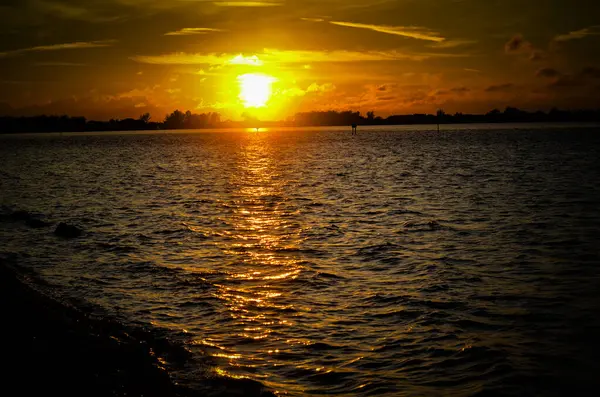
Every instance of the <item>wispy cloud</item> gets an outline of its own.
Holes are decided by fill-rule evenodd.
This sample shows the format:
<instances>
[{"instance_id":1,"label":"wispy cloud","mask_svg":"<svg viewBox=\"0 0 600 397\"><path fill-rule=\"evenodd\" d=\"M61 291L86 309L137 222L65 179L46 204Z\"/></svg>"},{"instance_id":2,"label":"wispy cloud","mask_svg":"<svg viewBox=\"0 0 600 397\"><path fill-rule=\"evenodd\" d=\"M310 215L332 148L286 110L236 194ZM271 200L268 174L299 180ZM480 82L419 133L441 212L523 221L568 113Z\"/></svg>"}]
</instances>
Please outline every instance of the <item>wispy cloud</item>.
<instances>
[{"instance_id":1,"label":"wispy cloud","mask_svg":"<svg viewBox=\"0 0 600 397\"><path fill-rule=\"evenodd\" d=\"M492 85L486 88L485 91L488 92L508 92L512 91L515 87L515 85L511 83L505 83L507 84Z\"/></svg>"},{"instance_id":2,"label":"wispy cloud","mask_svg":"<svg viewBox=\"0 0 600 397\"><path fill-rule=\"evenodd\" d=\"M34 64L35 66L46 67L78 67L87 66L87 64L82 63L62 62L38 62Z\"/></svg>"},{"instance_id":3,"label":"wispy cloud","mask_svg":"<svg viewBox=\"0 0 600 397\"><path fill-rule=\"evenodd\" d=\"M472 89L462 86L460 87L456 87L448 89L440 90L436 91L435 94L439 96L443 96L456 95L461 96L466 94L470 92L471 90Z\"/></svg>"},{"instance_id":4,"label":"wispy cloud","mask_svg":"<svg viewBox=\"0 0 600 397\"><path fill-rule=\"evenodd\" d=\"M283 4L282 2L260 1L218 1L213 3L214 5L222 7L267 7L282 6Z\"/></svg>"},{"instance_id":5,"label":"wispy cloud","mask_svg":"<svg viewBox=\"0 0 600 397\"><path fill-rule=\"evenodd\" d=\"M96 48L109 47L113 45L118 41L114 40L102 40L104 41L80 42L66 43L32 47L0 52L0 58L3 58L20 55L32 52L57 51L61 50L84 49Z\"/></svg>"},{"instance_id":6,"label":"wispy cloud","mask_svg":"<svg viewBox=\"0 0 600 397\"><path fill-rule=\"evenodd\" d=\"M443 49L455 48L461 46L465 46L475 44L478 42L474 40L462 40L458 39L456 40L446 40L428 45L432 48Z\"/></svg>"},{"instance_id":7,"label":"wispy cloud","mask_svg":"<svg viewBox=\"0 0 600 397\"><path fill-rule=\"evenodd\" d=\"M563 42L573 40L582 39L589 36L600 35L600 25L597 25L571 32L561 35L559 35L553 39L556 41Z\"/></svg>"},{"instance_id":8,"label":"wispy cloud","mask_svg":"<svg viewBox=\"0 0 600 397\"><path fill-rule=\"evenodd\" d=\"M304 17L306 18L299 18L302 20L312 22L324 22L324 19L322 18L308 18Z\"/></svg>"},{"instance_id":9,"label":"wispy cloud","mask_svg":"<svg viewBox=\"0 0 600 397\"><path fill-rule=\"evenodd\" d=\"M122 19L122 16L116 15L99 14L88 7L47 0L38 0L33 3L36 9L44 13L54 15L64 19L68 19L99 23L102 22L110 22Z\"/></svg>"},{"instance_id":10,"label":"wispy cloud","mask_svg":"<svg viewBox=\"0 0 600 397\"><path fill-rule=\"evenodd\" d=\"M184 28L177 31L176 31L165 33L165 36L183 36L194 35L205 34L215 32L222 32L225 30L213 28Z\"/></svg>"},{"instance_id":11,"label":"wispy cloud","mask_svg":"<svg viewBox=\"0 0 600 397\"><path fill-rule=\"evenodd\" d=\"M240 54L214 53L207 54L175 53L150 56L133 56L132 60L142 63L161 65L197 65L208 64L213 65L217 64L226 65L246 65L259 66L263 64L303 64L316 63L349 62L392 61L404 60L421 61L433 58L456 58L469 56L465 54L423 53L414 53L394 51L354 51L336 50L332 51L284 50L265 49L263 53L250 56L245 56Z\"/></svg>"},{"instance_id":12,"label":"wispy cloud","mask_svg":"<svg viewBox=\"0 0 600 397\"><path fill-rule=\"evenodd\" d=\"M562 75L561 74L561 73L555 69L551 68L542 68L538 70L537 70L535 74L537 77L552 78L556 78Z\"/></svg>"},{"instance_id":13,"label":"wispy cloud","mask_svg":"<svg viewBox=\"0 0 600 397\"><path fill-rule=\"evenodd\" d=\"M406 37L422 40L437 42L443 42L447 40L438 33L423 27L405 26L392 26L384 25L366 24L350 22L336 21L330 21L331 24L340 26L370 30L382 33Z\"/></svg>"},{"instance_id":14,"label":"wispy cloud","mask_svg":"<svg viewBox=\"0 0 600 397\"><path fill-rule=\"evenodd\" d=\"M552 68L543 68L538 70L535 75L542 78L550 79L551 81L548 87L551 88L563 88L587 86L593 86L596 81L600 79L600 69L595 67L584 67L580 72L570 74L564 73Z\"/></svg>"}]
</instances>

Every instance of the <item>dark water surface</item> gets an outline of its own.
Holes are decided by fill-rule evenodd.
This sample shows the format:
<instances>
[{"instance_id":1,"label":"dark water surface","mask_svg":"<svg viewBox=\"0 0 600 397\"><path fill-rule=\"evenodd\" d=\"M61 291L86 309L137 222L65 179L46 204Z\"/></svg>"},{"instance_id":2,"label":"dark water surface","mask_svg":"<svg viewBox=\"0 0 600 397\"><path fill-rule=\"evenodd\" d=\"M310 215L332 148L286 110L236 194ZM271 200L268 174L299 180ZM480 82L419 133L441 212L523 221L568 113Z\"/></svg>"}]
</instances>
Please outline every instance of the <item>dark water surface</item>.
<instances>
[{"instance_id":1,"label":"dark water surface","mask_svg":"<svg viewBox=\"0 0 600 397\"><path fill-rule=\"evenodd\" d=\"M564 395L596 395L600 372L600 176L600 129L596 127L453 127L439 134L424 127L386 127L363 129L356 137L337 129L239 132L0 136L0 202L4 211L27 210L43 220L81 225L86 234L72 241L54 236L51 228L31 228L19 222L0 221L1 253L12 253L70 298L95 304L125 322L167 328L195 354L212 356L216 374L256 379L286 395ZM189 368L176 374L181 382L194 384L206 375L206 368Z\"/></svg>"}]
</instances>

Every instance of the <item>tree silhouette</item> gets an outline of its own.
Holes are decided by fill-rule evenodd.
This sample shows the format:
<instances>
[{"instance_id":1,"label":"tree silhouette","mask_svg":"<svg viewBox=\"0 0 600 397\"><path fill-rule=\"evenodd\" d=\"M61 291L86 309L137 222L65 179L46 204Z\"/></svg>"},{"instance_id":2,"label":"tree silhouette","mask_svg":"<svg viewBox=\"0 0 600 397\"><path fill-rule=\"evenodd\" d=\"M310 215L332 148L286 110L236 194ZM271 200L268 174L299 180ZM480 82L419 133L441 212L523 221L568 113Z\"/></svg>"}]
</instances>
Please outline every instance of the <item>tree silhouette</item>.
<instances>
[{"instance_id":1,"label":"tree silhouette","mask_svg":"<svg viewBox=\"0 0 600 397\"><path fill-rule=\"evenodd\" d=\"M178 110L175 110L174 112L169 115L166 116L164 123L164 127L167 129L179 129L184 128L184 127L186 116L185 114Z\"/></svg>"},{"instance_id":2,"label":"tree silhouette","mask_svg":"<svg viewBox=\"0 0 600 397\"><path fill-rule=\"evenodd\" d=\"M139 121L144 122L142 123L147 124L149 123L151 119L151 115L148 113L144 113L139 117Z\"/></svg>"}]
</instances>

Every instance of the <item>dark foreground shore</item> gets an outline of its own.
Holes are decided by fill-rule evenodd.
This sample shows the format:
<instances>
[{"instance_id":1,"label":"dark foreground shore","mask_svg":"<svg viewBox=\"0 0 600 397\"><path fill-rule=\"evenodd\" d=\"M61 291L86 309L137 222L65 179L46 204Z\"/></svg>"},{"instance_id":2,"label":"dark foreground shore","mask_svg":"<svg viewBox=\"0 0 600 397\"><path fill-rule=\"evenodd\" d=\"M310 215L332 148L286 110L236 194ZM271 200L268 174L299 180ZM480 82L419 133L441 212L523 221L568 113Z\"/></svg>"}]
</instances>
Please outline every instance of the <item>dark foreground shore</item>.
<instances>
[{"instance_id":1,"label":"dark foreground shore","mask_svg":"<svg viewBox=\"0 0 600 397\"><path fill-rule=\"evenodd\" d=\"M0 258L0 313L2 321L0 328L3 368L0 394L4 396L129 396L163 397L180 396L274 396L257 382L214 378L203 380L203 390L195 390L175 384L171 379L167 370L161 363L166 358L181 365L187 360L187 352L181 347L171 345L164 339L151 337L147 331L129 329L112 320L92 318L78 309L62 304L32 288L21 280L25 276L16 271L14 265Z\"/></svg>"}]
</instances>

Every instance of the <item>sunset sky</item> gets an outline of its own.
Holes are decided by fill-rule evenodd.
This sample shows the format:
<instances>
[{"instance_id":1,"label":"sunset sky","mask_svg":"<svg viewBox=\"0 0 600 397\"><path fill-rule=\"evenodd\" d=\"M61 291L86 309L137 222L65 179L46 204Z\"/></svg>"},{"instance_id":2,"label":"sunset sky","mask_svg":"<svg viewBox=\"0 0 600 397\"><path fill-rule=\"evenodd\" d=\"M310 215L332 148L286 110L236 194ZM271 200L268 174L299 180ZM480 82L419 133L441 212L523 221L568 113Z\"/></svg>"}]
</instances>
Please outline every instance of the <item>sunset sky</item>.
<instances>
[{"instance_id":1,"label":"sunset sky","mask_svg":"<svg viewBox=\"0 0 600 397\"><path fill-rule=\"evenodd\" d=\"M373 110L379 115L432 112L441 107L448 112L482 112L511 105L526 109L573 108L600 108L600 2L596 0L268 0L262 1L150 0L3 0L0 6L0 114L68 114L97 119L136 117L148 111L157 122L174 109L221 113L223 118L240 119L245 112L266 119L283 119L301 110ZM265 97L248 101L239 91L256 89L271 89Z\"/></svg>"}]
</instances>

